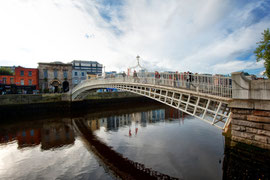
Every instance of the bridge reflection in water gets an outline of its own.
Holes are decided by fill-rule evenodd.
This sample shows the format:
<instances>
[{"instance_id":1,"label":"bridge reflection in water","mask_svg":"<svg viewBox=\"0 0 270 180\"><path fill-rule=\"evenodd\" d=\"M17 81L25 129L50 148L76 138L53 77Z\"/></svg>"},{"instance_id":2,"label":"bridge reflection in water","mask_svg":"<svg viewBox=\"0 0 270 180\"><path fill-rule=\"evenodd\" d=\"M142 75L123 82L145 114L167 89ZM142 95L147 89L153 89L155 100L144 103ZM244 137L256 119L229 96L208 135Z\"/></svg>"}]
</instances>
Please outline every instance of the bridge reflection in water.
<instances>
[{"instance_id":1,"label":"bridge reflection in water","mask_svg":"<svg viewBox=\"0 0 270 180\"><path fill-rule=\"evenodd\" d=\"M18 150L28 151L32 148L40 146L41 150L47 151L57 150L61 152L74 146L78 140L77 134L83 139L88 150L95 155L101 165L103 165L104 169L114 175L125 179L126 178L136 179L140 178L155 179L161 178L166 179L174 179L163 172L158 172L157 170L140 162L133 161L113 148L105 141L96 135L96 132L103 130L116 133L124 129L127 137L132 137L139 133L141 129L150 126L154 124L179 122L180 125L189 120L189 116L181 112L171 108L161 107L157 108L145 110L139 109L133 109L125 112L111 113L107 114L103 112L99 114L88 114L78 117L74 117L51 119L41 121L25 123L1 125L0 130L0 150L3 149L11 143L17 143ZM252 149L234 144L227 139L225 140L225 154L223 162L223 179L270 179L269 173L270 165L264 162L270 162L270 154L257 149ZM203 177L203 173L199 175ZM177 169L180 171L184 169ZM0 177L2 177L0 172Z\"/></svg>"},{"instance_id":2,"label":"bridge reflection in water","mask_svg":"<svg viewBox=\"0 0 270 180\"><path fill-rule=\"evenodd\" d=\"M146 167L142 164L138 162L135 162L123 156L119 153L115 151L97 138L93 133L94 131L99 129L100 127L104 127L108 131L117 131L119 127L126 126L130 126L132 122L139 123L146 128L147 123L153 123L163 121L165 121L165 113L167 118L174 118L179 119L181 116L184 117L184 114L181 112L171 108L167 108L165 109L161 109L149 111L138 113L124 114L116 116L104 117L98 119L94 118L89 118L85 120L79 119L73 119L74 125L77 131L84 137L87 142L89 149L97 155L101 160L104 163L118 176L124 179L178 179ZM139 133L138 132L138 128L135 128L135 134ZM132 136L131 130L129 128L129 136Z\"/></svg>"}]
</instances>

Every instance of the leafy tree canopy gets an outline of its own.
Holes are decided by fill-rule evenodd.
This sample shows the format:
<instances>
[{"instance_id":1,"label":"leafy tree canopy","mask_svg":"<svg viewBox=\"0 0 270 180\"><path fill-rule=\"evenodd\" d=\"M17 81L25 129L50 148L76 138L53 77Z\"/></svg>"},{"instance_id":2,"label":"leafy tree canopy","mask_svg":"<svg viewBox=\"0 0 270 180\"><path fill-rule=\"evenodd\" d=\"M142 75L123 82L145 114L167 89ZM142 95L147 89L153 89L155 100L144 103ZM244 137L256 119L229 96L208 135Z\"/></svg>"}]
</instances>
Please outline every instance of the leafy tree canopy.
<instances>
[{"instance_id":1,"label":"leafy tree canopy","mask_svg":"<svg viewBox=\"0 0 270 180\"><path fill-rule=\"evenodd\" d=\"M255 51L254 52L256 56L256 60L258 61L265 60L264 65L266 69L264 74L269 78L270 78L270 35L269 28L263 32L262 35L263 36L261 41L256 44L259 44Z\"/></svg>"},{"instance_id":2,"label":"leafy tree canopy","mask_svg":"<svg viewBox=\"0 0 270 180\"><path fill-rule=\"evenodd\" d=\"M13 71L12 73L11 69L3 67L0 67L0 75L13 75Z\"/></svg>"}]
</instances>

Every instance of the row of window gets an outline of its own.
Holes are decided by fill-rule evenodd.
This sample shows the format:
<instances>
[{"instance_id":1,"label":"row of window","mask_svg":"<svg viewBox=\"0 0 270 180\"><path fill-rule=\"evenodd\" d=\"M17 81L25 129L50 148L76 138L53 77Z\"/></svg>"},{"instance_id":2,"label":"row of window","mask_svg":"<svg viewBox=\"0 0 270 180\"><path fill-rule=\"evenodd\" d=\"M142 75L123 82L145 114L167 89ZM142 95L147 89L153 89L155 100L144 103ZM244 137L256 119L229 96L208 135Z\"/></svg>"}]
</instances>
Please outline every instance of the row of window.
<instances>
[{"instance_id":1,"label":"row of window","mask_svg":"<svg viewBox=\"0 0 270 180\"><path fill-rule=\"evenodd\" d=\"M32 71L28 71L28 76L32 77L30 76L32 76ZM20 75L23 76L24 76L24 71L20 71Z\"/></svg>"},{"instance_id":2,"label":"row of window","mask_svg":"<svg viewBox=\"0 0 270 180\"><path fill-rule=\"evenodd\" d=\"M79 66L92 67L102 67L102 64L94 63L76 63L72 66L76 66L74 67Z\"/></svg>"},{"instance_id":3,"label":"row of window","mask_svg":"<svg viewBox=\"0 0 270 180\"><path fill-rule=\"evenodd\" d=\"M48 78L48 70L46 69L43 70L44 76L44 78ZM67 70L63 70L63 74L64 78L67 78L68 76ZM56 68L54 71L54 78L57 78L58 76L58 71Z\"/></svg>"},{"instance_id":4,"label":"row of window","mask_svg":"<svg viewBox=\"0 0 270 180\"><path fill-rule=\"evenodd\" d=\"M44 78L48 78L48 70L46 69L43 70L44 74ZM63 70L63 74L64 78L67 78L68 74L67 70ZM58 76L58 71L56 68L54 71L54 78L57 78ZM81 76L84 77L86 75L85 72L81 72ZM74 74L74 76L78 76L78 72L75 71ZM93 71L91 72L100 72L101 74L102 71L91 70Z\"/></svg>"},{"instance_id":5,"label":"row of window","mask_svg":"<svg viewBox=\"0 0 270 180\"><path fill-rule=\"evenodd\" d=\"M5 84L7 83L7 80L5 76L2 80L2 83ZM10 78L10 84L14 84L14 78Z\"/></svg>"},{"instance_id":6,"label":"row of window","mask_svg":"<svg viewBox=\"0 0 270 180\"><path fill-rule=\"evenodd\" d=\"M78 76L78 72L76 70L74 73L74 76ZM85 72L81 72L81 76L84 77L85 76ZM99 72L97 73L102 73L102 71L91 71L94 73Z\"/></svg>"},{"instance_id":7,"label":"row of window","mask_svg":"<svg viewBox=\"0 0 270 180\"><path fill-rule=\"evenodd\" d=\"M30 78L28 81L28 85L33 85L32 82L33 82ZM21 79L20 84L23 85L24 85L24 79Z\"/></svg>"},{"instance_id":8,"label":"row of window","mask_svg":"<svg viewBox=\"0 0 270 180\"><path fill-rule=\"evenodd\" d=\"M85 76L85 72L81 72L81 76L84 77ZM74 72L74 76L78 76L78 72Z\"/></svg>"},{"instance_id":9,"label":"row of window","mask_svg":"<svg viewBox=\"0 0 270 180\"><path fill-rule=\"evenodd\" d=\"M2 83L5 84L7 83L7 79L5 77L2 79ZM28 85L32 85L33 82L30 78L28 81ZM10 78L10 84L14 84L14 78ZM21 85L24 85L24 79L21 79L20 82Z\"/></svg>"},{"instance_id":10,"label":"row of window","mask_svg":"<svg viewBox=\"0 0 270 180\"><path fill-rule=\"evenodd\" d=\"M102 72L102 68L94 67L75 67L72 69L85 70L101 70Z\"/></svg>"}]
</instances>

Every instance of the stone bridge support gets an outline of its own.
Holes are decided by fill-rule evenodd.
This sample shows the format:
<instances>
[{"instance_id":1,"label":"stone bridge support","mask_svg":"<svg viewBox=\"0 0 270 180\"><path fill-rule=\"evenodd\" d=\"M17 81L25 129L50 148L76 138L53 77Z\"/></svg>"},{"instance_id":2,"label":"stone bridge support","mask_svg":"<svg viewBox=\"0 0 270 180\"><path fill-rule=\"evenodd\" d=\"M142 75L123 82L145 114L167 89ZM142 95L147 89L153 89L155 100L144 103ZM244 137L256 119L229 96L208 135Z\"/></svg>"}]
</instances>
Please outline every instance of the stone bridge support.
<instances>
[{"instance_id":1,"label":"stone bridge support","mask_svg":"<svg viewBox=\"0 0 270 180\"><path fill-rule=\"evenodd\" d=\"M232 74L232 85L233 91L232 95L233 101L228 105L231 109L232 114L231 127L231 139L235 142L239 142L270 150L270 80L253 80L249 79L243 75L243 73L237 72Z\"/></svg>"}]
</instances>

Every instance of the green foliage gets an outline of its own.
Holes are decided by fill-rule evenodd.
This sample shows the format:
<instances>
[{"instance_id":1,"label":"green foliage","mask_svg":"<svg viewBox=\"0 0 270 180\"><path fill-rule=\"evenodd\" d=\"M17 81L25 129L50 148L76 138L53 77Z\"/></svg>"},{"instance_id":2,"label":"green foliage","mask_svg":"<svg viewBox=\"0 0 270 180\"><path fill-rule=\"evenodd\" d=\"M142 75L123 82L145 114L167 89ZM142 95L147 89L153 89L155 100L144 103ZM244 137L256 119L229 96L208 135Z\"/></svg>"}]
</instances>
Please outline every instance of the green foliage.
<instances>
[{"instance_id":1,"label":"green foliage","mask_svg":"<svg viewBox=\"0 0 270 180\"><path fill-rule=\"evenodd\" d=\"M260 44L259 45L254 52L256 55L256 60L258 61L265 60L264 65L266 69L265 71L265 75L269 78L270 78L270 36L269 27L266 31L265 29L263 33L262 32L263 37L261 41L256 44Z\"/></svg>"},{"instance_id":2,"label":"green foliage","mask_svg":"<svg viewBox=\"0 0 270 180\"><path fill-rule=\"evenodd\" d=\"M0 75L13 75L13 71L12 73L11 69L3 67L0 67Z\"/></svg>"}]
</instances>

